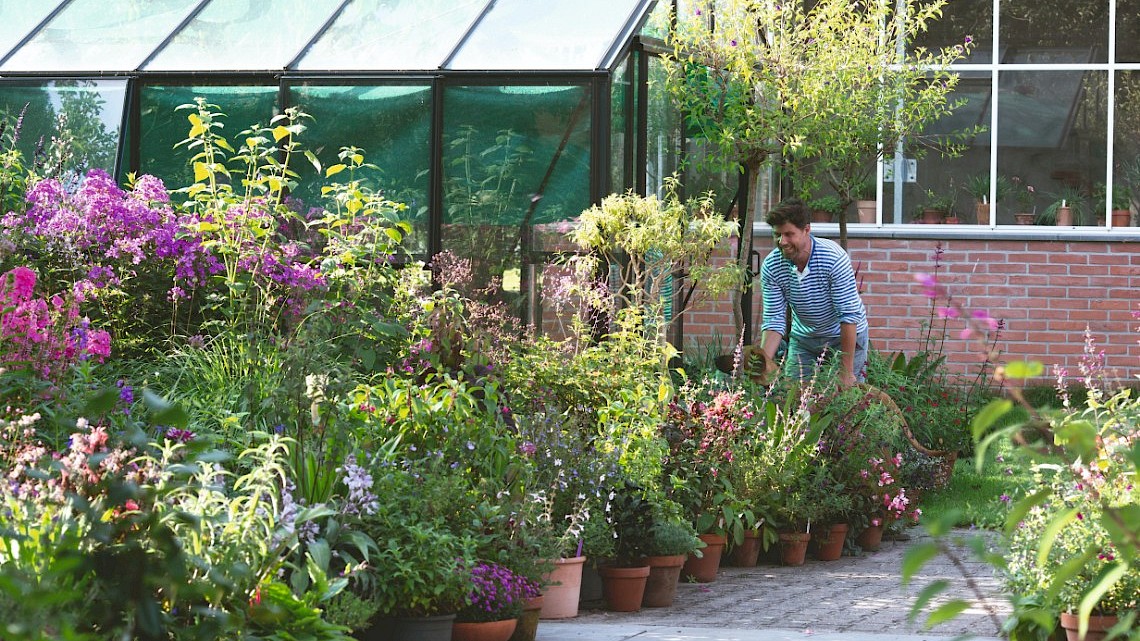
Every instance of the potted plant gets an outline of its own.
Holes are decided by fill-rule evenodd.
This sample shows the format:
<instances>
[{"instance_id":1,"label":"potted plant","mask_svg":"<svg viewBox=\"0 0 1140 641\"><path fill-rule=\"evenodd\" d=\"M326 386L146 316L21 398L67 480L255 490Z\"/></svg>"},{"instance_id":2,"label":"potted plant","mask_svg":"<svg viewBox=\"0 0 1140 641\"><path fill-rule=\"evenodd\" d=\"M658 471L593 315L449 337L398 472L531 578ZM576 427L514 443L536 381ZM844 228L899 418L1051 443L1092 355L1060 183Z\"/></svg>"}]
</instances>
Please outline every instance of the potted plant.
<instances>
[{"instance_id":1,"label":"potted plant","mask_svg":"<svg viewBox=\"0 0 1140 641\"><path fill-rule=\"evenodd\" d=\"M812 470L808 483L808 493L818 509L812 542L815 547L817 558L822 561L836 560L841 557L846 537L849 530L849 522L855 508L854 498L844 485L835 479L827 462L821 462Z\"/></svg>"},{"instance_id":2,"label":"potted plant","mask_svg":"<svg viewBox=\"0 0 1140 641\"><path fill-rule=\"evenodd\" d=\"M850 191L851 197L855 199L858 215L858 222L866 224L872 224L876 222L877 212L877 194L875 181L869 175L853 182Z\"/></svg>"},{"instance_id":3,"label":"potted plant","mask_svg":"<svg viewBox=\"0 0 1140 641\"><path fill-rule=\"evenodd\" d=\"M643 488L624 478L611 492L606 517L614 534L613 552L606 565L599 567L603 588L603 595L608 608L613 611L630 612L640 609L651 567L644 561L647 554L647 545L653 533L654 509Z\"/></svg>"},{"instance_id":4,"label":"potted plant","mask_svg":"<svg viewBox=\"0 0 1140 641\"><path fill-rule=\"evenodd\" d=\"M841 200L835 195L824 195L808 200L807 205L812 211L812 222L832 222L842 210L843 204Z\"/></svg>"},{"instance_id":5,"label":"potted plant","mask_svg":"<svg viewBox=\"0 0 1140 641\"><path fill-rule=\"evenodd\" d=\"M1034 224L1036 205L1035 204L1036 192L1034 187L1019 176L1014 176L1010 179L1011 185L1010 196L1013 201L1015 223L1022 225Z\"/></svg>"},{"instance_id":6,"label":"potted plant","mask_svg":"<svg viewBox=\"0 0 1140 641\"><path fill-rule=\"evenodd\" d=\"M927 224L941 224L952 218L956 221L954 209L955 205L955 199L951 193L944 194L927 188L924 192L924 197L918 208L920 222Z\"/></svg>"},{"instance_id":7,"label":"potted plant","mask_svg":"<svg viewBox=\"0 0 1140 641\"><path fill-rule=\"evenodd\" d=\"M1113 188L1111 200L1111 222L1113 227L1126 227L1131 225L1131 192L1127 186L1116 184ZM1094 207L1099 212L1103 212L1106 204L1106 186L1102 183L1098 183L1094 189Z\"/></svg>"},{"instance_id":8,"label":"potted plant","mask_svg":"<svg viewBox=\"0 0 1140 641\"><path fill-rule=\"evenodd\" d=\"M1082 225L1088 210L1088 197L1084 192L1077 188L1065 185L1057 192L1048 195L1054 200L1041 211L1037 218L1037 224L1064 226Z\"/></svg>"},{"instance_id":9,"label":"potted plant","mask_svg":"<svg viewBox=\"0 0 1140 641\"><path fill-rule=\"evenodd\" d=\"M664 514L659 511L654 521L650 535L645 547L646 563L651 567L642 602L642 607L666 607L672 604L683 565L688 555L698 550L702 543L693 526L678 514Z\"/></svg>"},{"instance_id":10,"label":"potted plant","mask_svg":"<svg viewBox=\"0 0 1140 641\"><path fill-rule=\"evenodd\" d=\"M457 613L451 641L507 641L513 634L526 601L540 595L539 586L533 581L501 564L480 561L467 568L461 568L461 574L469 586L464 606Z\"/></svg>"},{"instance_id":11,"label":"potted plant","mask_svg":"<svg viewBox=\"0 0 1140 641\"><path fill-rule=\"evenodd\" d=\"M969 178L964 186L965 191L971 195L975 202L976 224L988 224L990 217L991 180L989 172L983 172L974 175ZM1000 202L1008 196L1012 187L1010 181L1002 175L998 175L995 185L994 202Z\"/></svg>"}]
</instances>

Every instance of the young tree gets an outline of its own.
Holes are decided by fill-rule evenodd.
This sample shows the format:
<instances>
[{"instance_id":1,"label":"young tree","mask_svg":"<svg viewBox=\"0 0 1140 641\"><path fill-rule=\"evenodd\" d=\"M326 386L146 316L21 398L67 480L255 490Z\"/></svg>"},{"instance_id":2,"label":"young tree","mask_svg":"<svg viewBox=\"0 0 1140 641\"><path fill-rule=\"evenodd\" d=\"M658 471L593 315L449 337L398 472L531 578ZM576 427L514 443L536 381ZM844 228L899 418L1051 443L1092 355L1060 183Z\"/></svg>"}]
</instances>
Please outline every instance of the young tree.
<instances>
[{"instance_id":1,"label":"young tree","mask_svg":"<svg viewBox=\"0 0 1140 641\"><path fill-rule=\"evenodd\" d=\"M691 3L692 13L676 17L676 28L668 35L667 87L691 134L709 142L715 153L701 161L717 168L737 167L753 180L767 161L783 161L795 179L805 181L822 175L848 204L852 186L901 140L911 148L923 142L922 133L929 124L949 114L953 106L949 98L958 77L946 67L966 54L970 41L936 52L910 46L917 35L940 16L945 0L819 0L806 7L795 0L701 0ZM739 222L742 237L736 258L741 269L748 267L756 197L750 188ZM739 290L733 293L734 319L739 337L744 317ZM841 243L846 244L846 223L841 217Z\"/></svg>"}]
</instances>

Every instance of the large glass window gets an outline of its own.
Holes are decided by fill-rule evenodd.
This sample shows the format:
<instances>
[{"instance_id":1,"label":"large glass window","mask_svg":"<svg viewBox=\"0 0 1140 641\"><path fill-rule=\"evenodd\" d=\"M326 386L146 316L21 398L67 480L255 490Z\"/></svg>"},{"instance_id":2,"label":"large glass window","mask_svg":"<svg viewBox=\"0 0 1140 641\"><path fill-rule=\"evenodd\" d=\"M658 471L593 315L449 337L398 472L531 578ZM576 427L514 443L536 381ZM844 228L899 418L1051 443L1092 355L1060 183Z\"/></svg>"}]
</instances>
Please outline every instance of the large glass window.
<instances>
[{"instance_id":1,"label":"large glass window","mask_svg":"<svg viewBox=\"0 0 1140 641\"><path fill-rule=\"evenodd\" d=\"M1140 62L1140 0L1117 0L1116 17L1116 62L1131 63Z\"/></svg>"},{"instance_id":2,"label":"large glass window","mask_svg":"<svg viewBox=\"0 0 1140 641\"><path fill-rule=\"evenodd\" d=\"M224 115L222 133L236 150L240 145L240 132L256 124L267 125L275 112L278 90L276 86L192 86L146 85L140 89L140 154L139 165L140 171L162 178L168 188L175 189L186 187L194 182L190 159L196 151L183 146L174 147L188 136L190 125L186 117L193 111L176 109L181 105L194 103L196 97L202 97Z\"/></svg>"},{"instance_id":3,"label":"large glass window","mask_svg":"<svg viewBox=\"0 0 1140 641\"><path fill-rule=\"evenodd\" d=\"M387 198L407 205L405 212L416 231L405 243L405 247L414 252L426 252L426 243L430 157L431 109L431 86L424 83L414 84L403 83L377 86L323 86L312 83L289 88L289 102L312 116L305 137L324 169L338 163L338 154L343 147L358 147L368 163L376 166L379 170L366 172L356 177L372 188L382 190ZM314 171L307 162L298 167L302 175L301 185L294 195L310 205L321 201L320 187L324 180L310 180ZM341 174L338 181L348 174Z\"/></svg>"},{"instance_id":4,"label":"large glass window","mask_svg":"<svg viewBox=\"0 0 1140 641\"><path fill-rule=\"evenodd\" d=\"M1107 62L1109 0L1000 0L1000 48L1008 54L1002 58L1004 62L1020 62L1038 64L1065 62Z\"/></svg>"},{"instance_id":5,"label":"large glass window","mask_svg":"<svg viewBox=\"0 0 1140 641\"><path fill-rule=\"evenodd\" d=\"M145 68L151 70L262 70L281 69L288 65L341 4L341 0L307 0L300 2L289 0L213 0L168 43ZM266 32L256 26L272 24L272 37L266 37Z\"/></svg>"},{"instance_id":6,"label":"large glass window","mask_svg":"<svg viewBox=\"0 0 1140 641\"><path fill-rule=\"evenodd\" d=\"M679 167L679 152L681 145L680 116L673 104L665 88L666 69L658 57L649 57L648 62L647 140L646 161L646 193L662 195L664 188L664 179L676 173Z\"/></svg>"},{"instance_id":7,"label":"large glass window","mask_svg":"<svg viewBox=\"0 0 1140 641\"><path fill-rule=\"evenodd\" d=\"M36 173L63 174L66 179L90 168L101 168L110 173L114 171L126 92L126 80L78 80L34 81L0 81L0 111L11 128L6 132L5 139L15 136L17 149L23 154L26 163L40 164Z\"/></svg>"},{"instance_id":8,"label":"large glass window","mask_svg":"<svg viewBox=\"0 0 1140 641\"><path fill-rule=\"evenodd\" d=\"M535 226L573 219L590 205L590 93L588 85L545 85L537 86L457 86L445 88L442 177L443 188L442 249L471 260L474 285L481 288L499 280L502 289L500 297L522 315L526 307L521 293L533 291L533 283L522 284L533 272L526 264L534 258L522 252Z\"/></svg>"},{"instance_id":9,"label":"large glass window","mask_svg":"<svg viewBox=\"0 0 1140 641\"><path fill-rule=\"evenodd\" d=\"M635 84L637 54L632 54L623 61L616 70L611 83L611 128L610 145L611 149L610 192L622 192L633 187L632 180L633 158L636 136L634 125L636 121L636 82Z\"/></svg>"},{"instance_id":10,"label":"large glass window","mask_svg":"<svg viewBox=\"0 0 1140 641\"><path fill-rule=\"evenodd\" d=\"M1005 205L997 211L1000 224L1021 223L1053 224L1053 204L1065 199L1067 206L1073 206L1074 225L1103 225L1103 205L1097 206L1098 195L1104 192L1107 125L1107 73L1100 71L999 71L998 123L997 140L999 145L998 174L1013 183ZM1019 221L1016 214L1034 214Z\"/></svg>"},{"instance_id":11,"label":"large glass window","mask_svg":"<svg viewBox=\"0 0 1140 641\"><path fill-rule=\"evenodd\" d=\"M0 71L31 71L54 72L81 71L127 71L137 69L150 54L189 14L197 3L190 0L74 0L2 66Z\"/></svg>"}]
</instances>

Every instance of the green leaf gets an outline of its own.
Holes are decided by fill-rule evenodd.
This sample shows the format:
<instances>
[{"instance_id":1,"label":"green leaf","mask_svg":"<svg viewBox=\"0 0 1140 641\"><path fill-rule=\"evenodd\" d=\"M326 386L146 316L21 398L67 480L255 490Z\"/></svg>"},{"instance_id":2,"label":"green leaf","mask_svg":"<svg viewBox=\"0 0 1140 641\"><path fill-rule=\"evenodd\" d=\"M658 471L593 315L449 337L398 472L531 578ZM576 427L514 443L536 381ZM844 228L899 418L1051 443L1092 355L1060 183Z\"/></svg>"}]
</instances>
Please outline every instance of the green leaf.
<instances>
[{"instance_id":1,"label":"green leaf","mask_svg":"<svg viewBox=\"0 0 1140 641\"><path fill-rule=\"evenodd\" d=\"M911 546L906 552L902 561L901 580L903 585L908 585L910 581L919 570L930 560L938 556L941 547L935 542L931 541Z\"/></svg>"},{"instance_id":2,"label":"green leaf","mask_svg":"<svg viewBox=\"0 0 1140 641\"><path fill-rule=\"evenodd\" d=\"M940 606L931 613L924 624L924 629L930 629L944 622L951 620L971 606L970 603L960 599L955 599Z\"/></svg>"},{"instance_id":3,"label":"green leaf","mask_svg":"<svg viewBox=\"0 0 1140 641\"><path fill-rule=\"evenodd\" d=\"M119 399L119 390L115 387L107 387L88 399L83 408L83 415L90 417L104 414L112 410Z\"/></svg>"},{"instance_id":4,"label":"green leaf","mask_svg":"<svg viewBox=\"0 0 1140 641\"><path fill-rule=\"evenodd\" d=\"M1059 532L1065 526L1077 518L1078 509L1074 507L1057 514L1044 530L1039 541L1037 560L1038 566L1045 566L1048 560L1048 556Z\"/></svg>"},{"instance_id":5,"label":"green leaf","mask_svg":"<svg viewBox=\"0 0 1140 641\"><path fill-rule=\"evenodd\" d=\"M154 424L170 426L185 429L189 421L189 417L185 410L180 404L172 403L147 388L143 393L143 400L150 413L151 420Z\"/></svg>"},{"instance_id":6,"label":"green leaf","mask_svg":"<svg viewBox=\"0 0 1140 641\"><path fill-rule=\"evenodd\" d=\"M1043 363L1036 361L1016 361L1005 364L1004 368L1005 374L1008 378L1023 379L1029 379L1041 376L1045 371Z\"/></svg>"},{"instance_id":7,"label":"green leaf","mask_svg":"<svg viewBox=\"0 0 1140 641\"><path fill-rule=\"evenodd\" d=\"M958 522L962 515L962 510L958 509L951 509L940 512L935 519L930 520L928 514L924 522L926 528L931 535L936 537L944 535L950 532Z\"/></svg>"},{"instance_id":8,"label":"green leaf","mask_svg":"<svg viewBox=\"0 0 1140 641\"><path fill-rule=\"evenodd\" d=\"M917 616L935 596L946 590L950 585L948 580L940 579L931 583L921 590L917 596L908 614L908 621L913 622Z\"/></svg>"},{"instance_id":9,"label":"green leaf","mask_svg":"<svg viewBox=\"0 0 1140 641\"><path fill-rule=\"evenodd\" d=\"M1057 439L1071 450L1076 452L1082 460L1091 460L1091 454L1096 450L1097 431L1095 426L1087 420L1075 420L1061 424L1055 431Z\"/></svg>"},{"instance_id":10,"label":"green leaf","mask_svg":"<svg viewBox=\"0 0 1140 641\"><path fill-rule=\"evenodd\" d=\"M1013 532L1028 513L1035 506L1040 505L1052 495L1052 489L1046 488L1020 500L1013 505L1005 520L1004 529L1007 533Z\"/></svg>"},{"instance_id":11,"label":"green leaf","mask_svg":"<svg viewBox=\"0 0 1140 641\"><path fill-rule=\"evenodd\" d=\"M1008 399L998 399L991 402L981 409L971 422L973 436L976 441L999 419L1012 409L1013 403Z\"/></svg>"},{"instance_id":12,"label":"green leaf","mask_svg":"<svg viewBox=\"0 0 1140 641\"><path fill-rule=\"evenodd\" d=\"M1080 603L1078 613L1080 618L1079 633L1083 639L1088 627L1088 618L1098 602L1129 570L1129 565L1125 563L1118 563L1102 575L1099 579L1085 594Z\"/></svg>"}]
</instances>

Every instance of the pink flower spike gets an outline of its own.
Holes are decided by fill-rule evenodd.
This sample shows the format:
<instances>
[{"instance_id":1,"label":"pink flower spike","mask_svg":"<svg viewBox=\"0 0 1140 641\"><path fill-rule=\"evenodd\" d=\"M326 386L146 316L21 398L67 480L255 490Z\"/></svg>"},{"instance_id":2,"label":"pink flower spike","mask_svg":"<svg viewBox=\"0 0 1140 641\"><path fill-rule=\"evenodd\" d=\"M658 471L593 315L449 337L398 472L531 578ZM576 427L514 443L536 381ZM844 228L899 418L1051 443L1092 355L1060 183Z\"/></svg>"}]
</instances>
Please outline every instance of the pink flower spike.
<instances>
[{"instance_id":1,"label":"pink flower spike","mask_svg":"<svg viewBox=\"0 0 1140 641\"><path fill-rule=\"evenodd\" d=\"M954 319L958 318L960 314L956 308L952 307L939 307L937 311L938 311L938 317L942 319Z\"/></svg>"},{"instance_id":2,"label":"pink flower spike","mask_svg":"<svg viewBox=\"0 0 1140 641\"><path fill-rule=\"evenodd\" d=\"M973 333L971 328L967 327L962 330L959 334L959 338L962 340L970 340Z\"/></svg>"},{"instance_id":3,"label":"pink flower spike","mask_svg":"<svg viewBox=\"0 0 1140 641\"><path fill-rule=\"evenodd\" d=\"M972 317L977 320L986 324L989 330L994 331L999 328L999 321L990 316L985 310L976 310L972 313Z\"/></svg>"}]
</instances>

